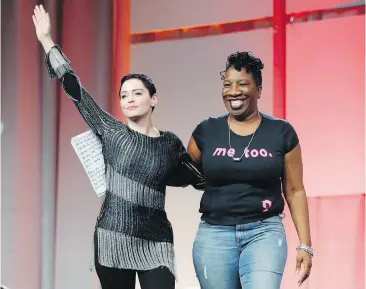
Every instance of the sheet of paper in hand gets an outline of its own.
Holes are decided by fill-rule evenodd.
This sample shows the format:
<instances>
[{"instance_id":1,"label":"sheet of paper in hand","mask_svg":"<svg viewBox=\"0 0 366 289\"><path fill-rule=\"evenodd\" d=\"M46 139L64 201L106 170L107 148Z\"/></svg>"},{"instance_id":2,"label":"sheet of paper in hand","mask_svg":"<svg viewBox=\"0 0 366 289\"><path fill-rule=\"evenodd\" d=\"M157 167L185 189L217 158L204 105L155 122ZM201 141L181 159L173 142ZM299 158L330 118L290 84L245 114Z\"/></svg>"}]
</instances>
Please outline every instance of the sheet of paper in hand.
<instances>
[{"instance_id":1,"label":"sheet of paper in hand","mask_svg":"<svg viewBox=\"0 0 366 289\"><path fill-rule=\"evenodd\" d=\"M72 138L71 139L71 143L76 153L79 158L86 173L91 183L94 190L99 197L105 194L106 189L105 168L104 158L102 152L102 145L98 137L90 130L85 132Z\"/></svg>"}]
</instances>

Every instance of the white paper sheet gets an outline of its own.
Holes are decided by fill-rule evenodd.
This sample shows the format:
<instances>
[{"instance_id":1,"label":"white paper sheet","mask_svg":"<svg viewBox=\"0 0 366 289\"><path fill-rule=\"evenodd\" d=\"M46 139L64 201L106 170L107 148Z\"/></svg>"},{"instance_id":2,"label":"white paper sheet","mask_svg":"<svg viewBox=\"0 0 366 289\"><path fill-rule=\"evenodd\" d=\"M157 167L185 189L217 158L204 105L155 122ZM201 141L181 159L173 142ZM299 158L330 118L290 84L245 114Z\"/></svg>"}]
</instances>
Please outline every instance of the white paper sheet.
<instances>
[{"instance_id":1,"label":"white paper sheet","mask_svg":"<svg viewBox=\"0 0 366 289\"><path fill-rule=\"evenodd\" d=\"M92 185L92 186L98 197L104 196L106 190L105 167L104 158L102 152L102 145L98 137L90 130L76 136L71 139L71 143Z\"/></svg>"}]
</instances>

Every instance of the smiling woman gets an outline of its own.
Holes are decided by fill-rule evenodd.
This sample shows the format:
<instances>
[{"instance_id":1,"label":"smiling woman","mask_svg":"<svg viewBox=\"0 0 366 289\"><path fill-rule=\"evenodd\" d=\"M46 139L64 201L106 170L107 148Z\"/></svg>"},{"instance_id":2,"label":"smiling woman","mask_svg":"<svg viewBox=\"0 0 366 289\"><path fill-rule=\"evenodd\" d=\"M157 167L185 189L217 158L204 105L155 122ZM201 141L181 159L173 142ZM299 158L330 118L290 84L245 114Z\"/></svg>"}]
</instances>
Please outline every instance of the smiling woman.
<instances>
[{"instance_id":1,"label":"smiling woman","mask_svg":"<svg viewBox=\"0 0 366 289\"><path fill-rule=\"evenodd\" d=\"M264 66L260 59L256 58L250 52L238 52L229 56L225 71L222 72L223 85L222 94L226 108L232 116L235 116L241 119L246 119L250 116L255 117L256 112L258 111L257 102L261 95L262 89L262 79L261 70Z\"/></svg>"},{"instance_id":2,"label":"smiling woman","mask_svg":"<svg viewBox=\"0 0 366 289\"><path fill-rule=\"evenodd\" d=\"M297 270L303 269L298 281L300 285L310 274L312 253L307 203L305 191L302 180L302 168L301 151L297 134L288 121L259 112L258 103L262 93L262 70L264 66L261 60L248 52L235 52L228 57L225 69L221 74L223 82L222 99L229 113L222 116L209 118L201 122L193 132L188 148L190 154L202 167L207 182L201 202L200 211L202 215L193 250L194 266L202 289L256 288L279 289L287 257L287 246L286 237L281 217L284 207L283 193L287 202L299 236L300 244L297 248Z\"/></svg>"}]
</instances>

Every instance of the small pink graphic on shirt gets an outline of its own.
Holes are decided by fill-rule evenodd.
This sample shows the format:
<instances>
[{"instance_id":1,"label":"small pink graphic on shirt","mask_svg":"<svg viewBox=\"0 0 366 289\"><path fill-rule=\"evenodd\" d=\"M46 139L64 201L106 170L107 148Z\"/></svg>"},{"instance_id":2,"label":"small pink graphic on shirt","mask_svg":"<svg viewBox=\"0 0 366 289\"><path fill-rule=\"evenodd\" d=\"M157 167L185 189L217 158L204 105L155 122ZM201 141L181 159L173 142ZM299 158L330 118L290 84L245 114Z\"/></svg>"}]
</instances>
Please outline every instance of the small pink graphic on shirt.
<instances>
[{"instance_id":1,"label":"small pink graphic on shirt","mask_svg":"<svg viewBox=\"0 0 366 289\"><path fill-rule=\"evenodd\" d=\"M272 205L272 202L269 200L264 200L263 202L262 200L263 212L268 212L268 211Z\"/></svg>"},{"instance_id":2,"label":"small pink graphic on shirt","mask_svg":"<svg viewBox=\"0 0 366 289\"><path fill-rule=\"evenodd\" d=\"M222 147L218 147L213 151L213 156L222 156L235 157L233 156L239 157L244 152L244 156L243 157L247 158L251 158L264 157L264 158L268 157L272 157L272 153L268 152L267 150L263 148L259 149L249 149L245 148L244 150L245 151L240 151L236 152L234 148L227 149ZM237 152L238 155L236 155Z\"/></svg>"}]
</instances>

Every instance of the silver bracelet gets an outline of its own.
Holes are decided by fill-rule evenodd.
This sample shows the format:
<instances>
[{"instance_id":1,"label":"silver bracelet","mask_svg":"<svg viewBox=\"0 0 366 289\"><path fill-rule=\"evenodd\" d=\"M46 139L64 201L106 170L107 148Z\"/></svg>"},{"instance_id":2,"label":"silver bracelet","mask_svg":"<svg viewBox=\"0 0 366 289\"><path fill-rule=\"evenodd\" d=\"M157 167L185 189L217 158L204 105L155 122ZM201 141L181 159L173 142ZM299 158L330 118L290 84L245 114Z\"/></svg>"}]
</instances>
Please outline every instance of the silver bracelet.
<instances>
[{"instance_id":1,"label":"silver bracelet","mask_svg":"<svg viewBox=\"0 0 366 289\"><path fill-rule=\"evenodd\" d=\"M302 244L300 244L296 249L297 251L302 250L308 253L311 257L312 259L314 252L314 250L310 247L306 245Z\"/></svg>"}]
</instances>

